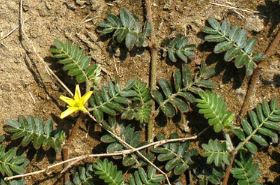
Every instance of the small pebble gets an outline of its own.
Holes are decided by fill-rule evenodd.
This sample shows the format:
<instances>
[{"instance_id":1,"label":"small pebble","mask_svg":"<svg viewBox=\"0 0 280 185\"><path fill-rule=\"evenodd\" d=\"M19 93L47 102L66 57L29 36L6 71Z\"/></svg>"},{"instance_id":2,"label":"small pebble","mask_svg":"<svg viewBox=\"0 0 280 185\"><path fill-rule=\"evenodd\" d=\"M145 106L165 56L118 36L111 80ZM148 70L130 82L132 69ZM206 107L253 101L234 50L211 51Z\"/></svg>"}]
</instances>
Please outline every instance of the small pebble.
<instances>
[{"instance_id":1,"label":"small pebble","mask_svg":"<svg viewBox=\"0 0 280 185\"><path fill-rule=\"evenodd\" d=\"M249 31L260 32L264 29L264 20L262 19L258 16L250 16L252 17L248 17L246 20L245 29Z\"/></svg>"}]
</instances>

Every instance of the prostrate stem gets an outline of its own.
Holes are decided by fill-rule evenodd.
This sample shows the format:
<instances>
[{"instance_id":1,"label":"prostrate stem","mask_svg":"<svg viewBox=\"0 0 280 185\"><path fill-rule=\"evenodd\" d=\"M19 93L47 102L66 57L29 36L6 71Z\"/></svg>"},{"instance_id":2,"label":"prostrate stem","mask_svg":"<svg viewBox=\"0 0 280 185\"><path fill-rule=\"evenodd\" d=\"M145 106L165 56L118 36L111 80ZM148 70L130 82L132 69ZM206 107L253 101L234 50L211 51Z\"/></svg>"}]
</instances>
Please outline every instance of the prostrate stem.
<instances>
[{"instance_id":1,"label":"prostrate stem","mask_svg":"<svg viewBox=\"0 0 280 185\"><path fill-rule=\"evenodd\" d=\"M154 27L152 17L152 13L151 4L150 0L145 0L146 19L149 23L150 23L151 27L150 44L149 44L151 56L150 73L150 88L151 90L155 90L156 89L156 85L157 61L157 48L155 40L156 37L155 36ZM154 132L154 122L155 116L154 112L155 108L154 102L152 108L152 113L149 121L148 124L147 136L148 142L152 142L154 137L153 130Z\"/></svg>"},{"instance_id":2,"label":"prostrate stem","mask_svg":"<svg viewBox=\"0 0 280 185\"><path fill-rule=\"evenodd\" d=\"M249 83L245 98L240 111L239 113L240 117L244 117L249 108L253 95L256 89L256 86L259 80L259 78L264 67L264 65L267 61L267 59L259 63L257 67L254 71L249 82ZM274 53L278 46L280 41L280 28L275 38L269 46L266 51L265 54L267 58L274 54Z\"/></svg>"},{"instance_id":3,"label":"prostrate stem","mask_svg":"<svg viewBox=\"0 0 280 185\"><path fill-rule=\"evenodd\" d=\"M185 137L187 138L179 138L162 140L145 145L138 148L124 150L122 151L110 153L94 154L87 154L72 158L70 158L67 160L59 162L55 164L49 166L44 169L41 170L28 173L14 176L9 177L5 177L5 180L10 180L39 174L43 173L48 172L53 169L66 163L70 163L73 162L77 163L87 158L106 157L112 156L125 155L133 153L137 151L143 150L149 147L153 147L151 146L157 147L168 143L177 142L184 142L188 140L192 140L197 139L198 135L194 135L196 136Z\"/></svg>"}]
</instances>

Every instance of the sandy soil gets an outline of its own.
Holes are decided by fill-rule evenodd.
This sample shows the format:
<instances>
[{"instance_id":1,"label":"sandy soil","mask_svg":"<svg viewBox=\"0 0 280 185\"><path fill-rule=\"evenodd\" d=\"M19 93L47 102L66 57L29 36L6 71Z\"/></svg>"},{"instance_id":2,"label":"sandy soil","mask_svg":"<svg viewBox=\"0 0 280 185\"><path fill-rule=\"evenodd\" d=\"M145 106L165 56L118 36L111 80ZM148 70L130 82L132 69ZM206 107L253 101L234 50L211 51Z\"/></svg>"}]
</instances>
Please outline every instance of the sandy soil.
<instances>
[{"instance_id":1,"label":"sandy soil","mask_svg":"<svg viewBox=\"0 0 280 185\"><path fill-rule=\"evenodd\" d=\"M129 79L136 76L148 82L150 54L147 50L135 56L120 57L119 49L113 54L108 52L108 41L104 42L98 39L98 35L95 30L98 24L110 12L117 13L121 7L126 7L143 20L143 6L141 0L120 0L116 1L90 0L83 4L79 1L44 0L25 0L23 16L25 20L24 31L36 50L37 54L52 68L56 71L57 67L50 58L49 49L55 38L72 40L85 49L92 56L92 61L101 64L112 78L124 83ZM68 128L57 118L63 107L58 100L59 95L63 93L62 89L48 74L41 60L30 60L20 42L18 28L6 38L1 39L8 33L19 25L19 3L15 0L8 1L0 0L0 123L3 125L5 120L15 118L19 115L37 115L44 118L51 117L57 121L59 127ZM249 35L257 37L259 43L256 50L264 52L276 30L275 25L280 15L275 13L275 7L262 0L253 1L243 0L231 0L233 6L260 12L261 18L239 10L233 11L227 8L214 5L207 0L153 0L153 5L157 42L160 43L164 38L175 36L177 32L186 35L192 43L199 45L196 58L191 64L194 68L195 62L206 61L210 64L221 60L221 58L210 55L212 47L203 43L201 32L207 18L213 16L220 20L225 18L230 20L233 24L244 26L252 30ZM233 112L237 113L245 95L247 79L240 83L242 78L240 71L230 70L231 66L222 70L214 79L217 83L217 92L223 96ZM272 183L279 174L279 167L275 167L279 161L279 148L271 146L268 151L270 155L263 153L258 154L257 160L263 173L263 179ZM262 80L256 93L252 107L263 100L275 97L279 99L279 77L269 73L262 76ZM91 151L95 143L92 137L78 137L73 144L74 150L69 154L72 156ZM169 64L161 58L158 69L158 77L169 77L176 67ZM44 180L43 176L28 178L28 184L55 184L56 178ZM279 51L270 61L267 69L279 70ZM39 168L44 168L47 164L47 159L39 162L34 161L28 170L35 170ZM105 82L109 75L103 73L103 82ZM85 130L79 130L80 134L85 135ZM217 3L224 3L224 0L216 0ZM63 75L58 72L59 76L64 79ZM162 130L167 132L168 128Z\"/></svg>"}]
</instances>

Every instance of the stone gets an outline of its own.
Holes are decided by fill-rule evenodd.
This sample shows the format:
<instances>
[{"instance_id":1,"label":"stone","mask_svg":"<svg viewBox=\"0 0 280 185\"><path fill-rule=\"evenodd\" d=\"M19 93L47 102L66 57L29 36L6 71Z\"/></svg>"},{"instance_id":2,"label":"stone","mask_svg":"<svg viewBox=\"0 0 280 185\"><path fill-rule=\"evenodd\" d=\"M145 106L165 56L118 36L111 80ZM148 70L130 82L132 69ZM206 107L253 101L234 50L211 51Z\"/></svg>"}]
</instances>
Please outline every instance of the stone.
<instances>
[{"instance_id":1,"label":"stone","mask_svg":"<svg viewBox=\"0 0 280 185\"><path fill-rule=\"evenodd\" d=\"M245 28L246 30L251 31L257 32L257 33L262 31L264 28L264 20L262 19L258 16L254 16L256 15L249 17L246 19Z\"/></svg>"}]
</instances>

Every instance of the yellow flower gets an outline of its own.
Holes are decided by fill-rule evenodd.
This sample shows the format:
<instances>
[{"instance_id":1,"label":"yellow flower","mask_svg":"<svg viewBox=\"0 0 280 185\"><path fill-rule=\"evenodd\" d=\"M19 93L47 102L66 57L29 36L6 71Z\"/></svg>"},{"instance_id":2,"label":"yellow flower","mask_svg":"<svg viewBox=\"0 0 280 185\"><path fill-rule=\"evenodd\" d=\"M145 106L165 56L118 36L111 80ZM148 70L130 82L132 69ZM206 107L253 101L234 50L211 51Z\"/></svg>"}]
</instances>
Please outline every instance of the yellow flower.
<instances>
[{"instance_id":1,"label":"yellow flower","mask_svg":"<svg viewBox=\"0 0 280 185\"><path fill-rule=\"evenodd\" d=\"M64 96L61 95L60 97L60 101L61 100L68 104L68 109L61 113L60 118L62 119L76 112L81 111L85 113L89 112L88 111L85 106L86 103L91 96L93 92L94 91L90 91L85 94L82 97L80 90L79 85L76 85L75 94L73 98L71 98Z\"/></svg>"}]
</instances>

